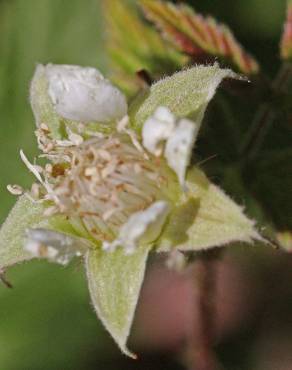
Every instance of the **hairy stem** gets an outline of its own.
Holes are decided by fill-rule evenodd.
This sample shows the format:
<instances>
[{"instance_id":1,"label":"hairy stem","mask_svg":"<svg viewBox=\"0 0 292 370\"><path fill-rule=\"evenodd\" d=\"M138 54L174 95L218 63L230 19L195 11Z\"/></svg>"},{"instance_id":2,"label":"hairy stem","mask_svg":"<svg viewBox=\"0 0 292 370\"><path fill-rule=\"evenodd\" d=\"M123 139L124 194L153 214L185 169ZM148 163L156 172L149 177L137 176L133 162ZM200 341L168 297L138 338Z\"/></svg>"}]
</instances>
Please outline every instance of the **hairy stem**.
<instances>
[{"instance_id":1,"label":"hairy stem","mask_svg":"<svg viewBox=\"0 0 292 370\"><path fill-rule=\"evenodd\" d=\"M214 251L204 252L195 262L192 267L192 275L194 280L193 313L193 320L190 324L190 330L187 345L188 349L187 353L189 370L218 370L220 367L213 349L214 343L214 336L215 332L214 319L215 302L214 302L216 283L216 261L219 255L217 250Z\"/></svg>"}]
</instances>

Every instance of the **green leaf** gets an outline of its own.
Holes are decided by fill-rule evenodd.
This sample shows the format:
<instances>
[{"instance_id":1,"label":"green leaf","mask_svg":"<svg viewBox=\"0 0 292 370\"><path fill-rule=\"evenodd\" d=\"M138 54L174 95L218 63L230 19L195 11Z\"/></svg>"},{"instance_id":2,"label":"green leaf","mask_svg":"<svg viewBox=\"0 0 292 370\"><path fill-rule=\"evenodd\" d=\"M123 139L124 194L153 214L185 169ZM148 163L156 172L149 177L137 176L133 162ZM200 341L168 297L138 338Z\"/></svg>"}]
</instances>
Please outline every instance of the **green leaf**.
<instances>
[{"instance_id":1,"label":"green leaf","mask_svg":"<svg viewBox=\"0 0 292 370\"><path fill-rule=\"evenodd\" d=\"M170 2L154 0L139 0L148 19L153 22L160 30L163 36L181 51L194 57L200 57L204 53L226 59L231 62L241 72L248 74L258 73L259 66L255 59L247 53L235 38L230 29L225 25L218 22L210 16L204 17L187 5L183 4L174 4Z\"/></svg>"},{"instance_id":2,"label":"green leaf","mask_svg":"<svg viewBox=\"0 0 292 370\"><path fill-rule=\"evenodd\" d=\"M135 76L136 72L142 69L146 69L155 78L160 77L168 73L172 73L186 63L186 58L170 47L164 42L156 31L143 22L137 11L134 1L128 0L119 1L113 0L103 0L104 13L106 22L107 40L106 44L110 58L110 66L113 81L129 95L133 95L141 86L138 80Z\"/></svg>"},{"instance_id":3,"label":"green leaf","mask_svg":"<svg viewBox=\"0 0 292 370\"><path fill-rule=\"evenodd\" d=\"M148 247L141 247L130 255L125 255L124 249L120 248L111 253L100 250L93 250L89 251L86 259L86 264L89 288L93 304L98 316L101 320L106 328L124 353L132 357L136 357L127 349L126 344L129 334L141 287L144 277L145 268L149 249Z\"/></svg>"},{"instance_id":4,"label":"green leaf","mask_svg":"<svg viewBox=\"0 0 292 370\"><path fill-rule=\"evenodd\" d=\"M222 246L234 242L252 242L253 239L258 240L262 240L255 228L255 223L247 218L243 213L243 209L234 202L219 188L210 182L200 170L195 168L190 171L187 180L187 192L182 195L180 203L173 212L157 245L159 251L168 251L174 248L181 250L193 250L197 251L214 247Z\"/></svg>"},{"instance_id":5,"label":"green leaf","mask_svg":"<svg viewBox=\"0 0 292 370\"><path fill-rule=\"evenodd\" d=\"M136 129L141 129L147 118L160 106L167 106L177 117L189 117L198 123L202 120L206 107L215 94L217 88L223 79L228 77L233 78L237 76L231 70L227 69L221 69L217 63L211 66L196 66L184 71L179 72L156 83L150 88L143 98L139 97L138 101L134 101L130 109L130 116L133 124Z\"/></svg>"}]
</instances>

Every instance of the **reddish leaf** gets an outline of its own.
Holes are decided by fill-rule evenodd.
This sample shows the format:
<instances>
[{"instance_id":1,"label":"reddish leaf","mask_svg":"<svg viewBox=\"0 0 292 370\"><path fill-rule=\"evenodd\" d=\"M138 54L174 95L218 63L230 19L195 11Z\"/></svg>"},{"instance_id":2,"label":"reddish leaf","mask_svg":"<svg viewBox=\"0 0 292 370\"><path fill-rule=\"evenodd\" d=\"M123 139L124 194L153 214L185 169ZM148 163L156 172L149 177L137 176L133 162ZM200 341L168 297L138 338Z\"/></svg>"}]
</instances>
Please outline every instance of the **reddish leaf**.
<instances>
[{"instance_id":1,"label":"reddish leaf","mask_svg":"<svg viewBox=\"0 0 292 370\"><path fill-rule=\"evenodd\" d=\"M111 79L116 84L125 92L132 97L141 86L140 80L135 77L137 72L143 70L148 71L151 77L155 79L167 74L171 74L182 67L186 62L187 58L173 48L162 39L159 34L140 17L135 1L129 0L102 0L105 19L107 41L106 45L109 57L109 67L112 75Z\"/></svg>"},{"instance_id":2,"label":"reddish leaf","mask_svg":"<svg viewBox=\"0 0 292 370\"><path fill-rule=\"evenodd\" d=\"M197 57L204 54L226 58L230 61L242 72L246 74L253 74L259 72L259 66L255 59L245 51L235 38L233 34L228 27L223 24L218 23L215 19L209 16L204 17L185 4L180 4L176 5L171 3L157 0L139 0L147 18L155 24L166 38L176 46L181 51L192 56Z\"/></svg>"},{"instance_id":3,"label":"reddish leaf","mask_svg":"<svg viewBox=\"0 0 292 370\"><path fill-rule=\"evenodd\" d=\"M287 5L287 16L286 21L284 26L284 30L280 46L281 50L281 57L284 59L291 59L292 57L292 0L288 0Z\"/></svg>"}]
</instances>

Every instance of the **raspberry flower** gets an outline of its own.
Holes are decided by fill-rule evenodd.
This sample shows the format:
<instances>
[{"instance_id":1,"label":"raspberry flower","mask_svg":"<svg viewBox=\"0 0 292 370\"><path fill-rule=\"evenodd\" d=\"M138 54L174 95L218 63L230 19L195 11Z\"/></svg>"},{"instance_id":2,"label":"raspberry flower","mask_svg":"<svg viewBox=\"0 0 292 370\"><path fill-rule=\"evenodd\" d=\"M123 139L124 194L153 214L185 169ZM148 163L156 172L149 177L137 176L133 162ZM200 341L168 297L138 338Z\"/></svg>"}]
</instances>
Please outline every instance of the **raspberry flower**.
<instances>
[{"instance_id":1,"label":"raspberry flower","mask_svg":"<svg viewBox=\"0 0 292 370\"><path fill-rule=\"evenodd\" d=\"M147 258L150 250L169 253L172 259L178 252L194 251L221 246L234 241L250 242L260 238L252 222L242 213L242 208L237 205L216 186L212 184L198 168L191 165L192 153L206 107L223 78L235 76L231 71L219 69L218 65L203 67L194 67L158 82L128 107L125 96L94 68L51 64L44 66L38 66L31 87L31 102L37 125L36 136L41 153L39 157L41 165L30 161L21 150L21 158L36 180L28 192L15 185L8 185L9 191L20 197L0 231L0 268L4 268L21 261L33 258L43 258L65 265L74 257L84 258L91 296L96 312L124 353L134 356L127 348L126 344L144 275Z\"/></svg>"}]
</instances>

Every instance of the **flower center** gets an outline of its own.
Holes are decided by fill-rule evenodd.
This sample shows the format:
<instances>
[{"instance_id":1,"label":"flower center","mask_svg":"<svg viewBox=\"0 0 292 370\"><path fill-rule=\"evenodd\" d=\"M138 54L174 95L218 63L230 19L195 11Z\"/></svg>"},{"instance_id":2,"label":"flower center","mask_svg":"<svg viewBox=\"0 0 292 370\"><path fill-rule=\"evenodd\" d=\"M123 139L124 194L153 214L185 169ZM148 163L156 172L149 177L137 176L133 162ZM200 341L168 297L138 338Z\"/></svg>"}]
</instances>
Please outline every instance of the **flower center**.
<instances>
[{"instance_id":1,"label":"flower center","mask_svg":"<svg viewBox=\"0 0 292 370\"><path fill-rule=\"evenodd\" d=\"M52 161L53 165L47 165L44 174L49 190L45 199L51 199L55 205L55 212L67 215L74 226L82 224L94 239L104 241L111 241L117 236L120 228L128 219L131 214L145 209L157 200L170 200L171 194L169 187L170 176L172 181L174 176L166 165L164 161L153 156L149 157L141 148L135 147L127 135L117 134L107 137L90 139L79 145L63 148L59 151L51 152L48 156Z\"/></svg>"}]
</instances>

